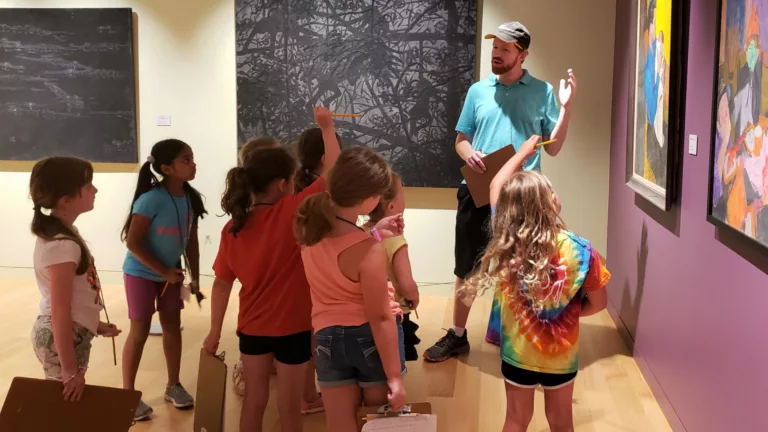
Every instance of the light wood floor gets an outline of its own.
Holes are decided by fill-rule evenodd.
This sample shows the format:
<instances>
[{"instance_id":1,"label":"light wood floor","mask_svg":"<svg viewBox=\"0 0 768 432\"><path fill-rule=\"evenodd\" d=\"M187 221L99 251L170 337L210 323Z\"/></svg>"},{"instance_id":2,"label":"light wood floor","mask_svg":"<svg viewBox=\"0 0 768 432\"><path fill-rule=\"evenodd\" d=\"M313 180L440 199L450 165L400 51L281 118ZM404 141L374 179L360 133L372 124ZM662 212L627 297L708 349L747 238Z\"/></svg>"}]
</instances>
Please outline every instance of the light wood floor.
<instances>
[{"instance_id":1,"label":"light wood floor","mask_svg":"<svg viewBox=\"0 0 768 432\"><path fill-rule=\"evenodd\" d=\"M669 431L668 423L606 312L582 321L581 370L575 385L574 408L576 430L581 432L626 431L648 432ZM489 300L479 300L472 311L468 328L472 351L469 355L440 364L408 362L409 373L406 380L409 402L429 401L439 419L439 432L501 431L505 411L505 401L498 349L483 342L490 306ZM42 371L31 349L30 332L37 313L39 294L35 285L29 282L0 281L0 302L5 308L0 320L0 393L0 399L4 399L13 376L42 377ZM165 365L160 337L151 337L146 346L137 382L138 388L144 392L144 400L156 411L151 421L137 424L132 432L192 430L193 412L176 410L164 402L162 396L166 379ZM201 312L196 305L188 306L183 314L185 351L182 361L182 382L191 393L195 393L199 350L209 327L209 302L205 302ZM419 336L423 341L419 348L420 353L444 333L441 328L450 326L452 311L451 299L443 297L425 297L420 307ZM94 343L87 383L119 387L121 383L120 368L113 365L111 344L108 339L97 338ZM108 310L113 321L127 332L128 324L125 297L121 286L112 285L104 287ZM238 356L235 328L237 300L236 294L230 303L221 348L227 352L227 362L231 369ZM237 431L241 400L231 389L230 380L226 404L227 431ZM537 391L535 415L529 431L548 431L543 408L543 394ZM325 431L323 413L305 417L305 432ZM277 410L271 401L265 420L267 431L278 431ZM116 340L119 363L125 334Z\"/></svg>"}]
</instances>

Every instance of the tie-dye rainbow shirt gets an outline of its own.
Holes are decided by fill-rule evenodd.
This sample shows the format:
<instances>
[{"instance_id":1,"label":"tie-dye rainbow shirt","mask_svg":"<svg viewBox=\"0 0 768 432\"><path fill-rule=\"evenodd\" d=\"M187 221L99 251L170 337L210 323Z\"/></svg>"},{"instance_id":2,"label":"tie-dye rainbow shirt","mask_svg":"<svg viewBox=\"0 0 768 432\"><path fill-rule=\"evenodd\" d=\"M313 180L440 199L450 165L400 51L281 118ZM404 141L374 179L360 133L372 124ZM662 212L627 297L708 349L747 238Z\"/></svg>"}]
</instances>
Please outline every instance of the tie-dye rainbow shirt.
<instances>
[{"instance_id":1,"label":"tie-dye rainbow shirt","mask_svg":"<svg viewBox=\"0 0 768 432\"><path fill-rule=\"evenodd\" d=\"M509 280L498 283L495 293L489 331L500 328L501 352L503 361L519 368L543 373L564 374L576 372L578 367L579 318L582 306L583 290L587 292L602 289L610 279L610 274L588 241L569 232L562 232L558 235L559 253L552 261L552 282L540 297L546 299L537 313L520 287L514 287ZM560 296L555 295L559 290Z\"/></svg>"}]
</instances>

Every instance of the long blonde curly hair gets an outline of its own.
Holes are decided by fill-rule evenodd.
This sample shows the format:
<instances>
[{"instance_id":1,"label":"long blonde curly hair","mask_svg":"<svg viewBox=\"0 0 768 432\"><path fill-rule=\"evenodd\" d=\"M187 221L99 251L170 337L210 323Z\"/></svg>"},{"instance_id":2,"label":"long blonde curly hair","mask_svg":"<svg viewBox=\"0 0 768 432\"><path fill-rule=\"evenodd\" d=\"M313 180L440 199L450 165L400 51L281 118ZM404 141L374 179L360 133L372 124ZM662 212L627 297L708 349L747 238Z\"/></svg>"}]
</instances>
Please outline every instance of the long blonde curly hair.
<instances>
[{"instance_id":1,"label":"long blonde curly hair","mask_svg":"<svg viewBox=\"0 0 768 432\"><path fill-rule=\"evenodd\" d=\"M501 190L496 205L496 211L491 224L492 236L476 272L468 280L463 289L465 301L473 300L476 296L496 287L500 281L508 280L510 289L524 288L523 293L535 307L542 302L541 294L550 284L551 259L557 254L558 244L558 233L567 229L559 214L558 203L552 184L544 175L536 171L516 172Z\"/></svg>"}]
</instances>

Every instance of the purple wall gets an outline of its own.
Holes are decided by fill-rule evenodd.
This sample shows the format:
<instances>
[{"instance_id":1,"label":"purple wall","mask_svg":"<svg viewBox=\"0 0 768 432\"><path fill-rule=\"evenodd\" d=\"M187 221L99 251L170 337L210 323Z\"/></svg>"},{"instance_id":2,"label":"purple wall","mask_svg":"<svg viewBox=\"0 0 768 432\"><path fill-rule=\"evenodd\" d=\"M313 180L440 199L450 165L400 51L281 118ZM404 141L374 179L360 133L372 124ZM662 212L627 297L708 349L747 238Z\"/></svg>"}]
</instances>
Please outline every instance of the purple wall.
<instances>
[{"instance_id":1,"label":"purple wall","mask_svg":"<svg viewBox=\"0 0 768 432\"><path fill-rule=\"evenodd\" d=\"M631 335L638 363L674 430L691 432L768 431L768 292L768 277L764 271L768 260L759 250L726 232L721 232L707 222L708 176L718 2L714 0L691 0L684 148L681 191L676 207L665 213L656 210L639 198L625 185L629 67L633 47L629 46L630 34L630 2L617 1L616 30L607 262L614 277L608 289L615 319L617 315ZM687 153L688 134L699 135L699 149L697 157Z\"/></svg>"}]
</instances>

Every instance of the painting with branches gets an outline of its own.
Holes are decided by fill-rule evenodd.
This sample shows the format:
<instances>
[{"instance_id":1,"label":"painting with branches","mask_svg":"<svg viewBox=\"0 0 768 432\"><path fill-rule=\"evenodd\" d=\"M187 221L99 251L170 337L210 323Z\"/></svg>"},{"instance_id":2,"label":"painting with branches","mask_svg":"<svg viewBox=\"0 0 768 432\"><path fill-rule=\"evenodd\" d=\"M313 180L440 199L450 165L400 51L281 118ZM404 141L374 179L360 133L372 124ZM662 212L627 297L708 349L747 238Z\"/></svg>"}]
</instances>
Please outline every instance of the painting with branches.
<instances>
[{"instance_id":1,"label":"painting with branches","mask_svg":"<svg viewBox=\"0 0 768 432\"><path fill-rule=\"evenodd\" d=\"M285 145L293 144L303 130L313 126L312 105L324 105L338 113L355 113L361 116L336 119L336 126L344 147L358 145L370 147L387 159L401 176L406 186L437 187L456 187L461 180L460 169L462 162L455 152L455 127L466 92L474 80L477 8L475 0L237 0L236 13L237 32L238 138L240 145L257 136L274 135Z\"/></svg>"}]
</instances>

